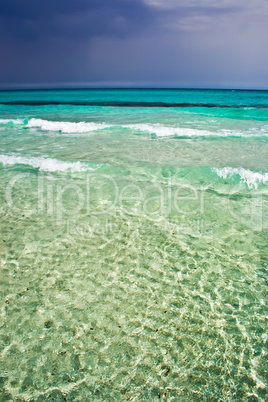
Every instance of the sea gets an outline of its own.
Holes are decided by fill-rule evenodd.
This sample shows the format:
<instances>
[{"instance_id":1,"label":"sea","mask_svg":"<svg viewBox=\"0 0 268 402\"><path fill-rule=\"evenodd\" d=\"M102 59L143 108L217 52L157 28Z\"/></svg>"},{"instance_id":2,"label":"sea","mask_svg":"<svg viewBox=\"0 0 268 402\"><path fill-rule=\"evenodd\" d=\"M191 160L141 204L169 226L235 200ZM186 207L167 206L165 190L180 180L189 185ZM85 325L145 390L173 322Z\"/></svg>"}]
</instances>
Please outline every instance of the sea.
<instances>
[{"instance_id":1,"label":"sea","mask_svg":"<svg viewBox=\"0 0 268 402\"><path fill-rule=\"evenodd\" d=\"M268 91L176 89L68 89L56 90L0 91L0 389L0 401L266 401L268 397L268 310L268 258Z\"/></svg>"}]
</instances>

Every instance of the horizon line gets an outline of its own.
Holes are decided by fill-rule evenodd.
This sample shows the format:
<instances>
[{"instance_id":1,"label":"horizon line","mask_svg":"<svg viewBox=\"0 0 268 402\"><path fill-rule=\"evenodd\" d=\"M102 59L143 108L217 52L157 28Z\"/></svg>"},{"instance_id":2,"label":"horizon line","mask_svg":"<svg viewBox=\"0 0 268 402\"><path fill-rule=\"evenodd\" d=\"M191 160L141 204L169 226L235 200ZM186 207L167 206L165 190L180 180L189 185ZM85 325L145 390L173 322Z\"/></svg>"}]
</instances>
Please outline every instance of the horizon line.
<instances>
[{"instance_id":1,"label":"horizon line","mask_svg":"<svg viewBox=\"0 0 268 402\"><path fill-rule=\"evenodd\" d=\"M64 91L71 90L206 90L239 91L268 91L268 87L266 88L258 88L236 87L197 87L163 86L103 86L69 86L65 85L61 86L42 86L31 87L11 87L9 88L0 86L0 92L33 91L41 91L60 90Z\"/></svg>"}]
</instances>

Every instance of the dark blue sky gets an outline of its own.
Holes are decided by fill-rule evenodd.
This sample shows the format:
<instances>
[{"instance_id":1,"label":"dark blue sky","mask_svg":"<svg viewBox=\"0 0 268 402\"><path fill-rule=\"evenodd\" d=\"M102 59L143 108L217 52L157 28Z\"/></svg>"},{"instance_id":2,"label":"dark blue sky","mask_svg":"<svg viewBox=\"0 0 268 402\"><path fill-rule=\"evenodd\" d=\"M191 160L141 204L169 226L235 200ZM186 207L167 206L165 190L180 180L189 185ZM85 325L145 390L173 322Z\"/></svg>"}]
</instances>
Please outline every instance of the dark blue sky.
<instances>
[{"instance_id":1,"label":"dark blue sky","mask_svg":"<svg viewBox=\"0 0 268 402\"><path fill-rule=\"evenodd\" d=\"M268 88L268 0L71 0L0 0L0 87L81 86L150 86L184 87L263 88Z\"/></svg>"}]
</instances>

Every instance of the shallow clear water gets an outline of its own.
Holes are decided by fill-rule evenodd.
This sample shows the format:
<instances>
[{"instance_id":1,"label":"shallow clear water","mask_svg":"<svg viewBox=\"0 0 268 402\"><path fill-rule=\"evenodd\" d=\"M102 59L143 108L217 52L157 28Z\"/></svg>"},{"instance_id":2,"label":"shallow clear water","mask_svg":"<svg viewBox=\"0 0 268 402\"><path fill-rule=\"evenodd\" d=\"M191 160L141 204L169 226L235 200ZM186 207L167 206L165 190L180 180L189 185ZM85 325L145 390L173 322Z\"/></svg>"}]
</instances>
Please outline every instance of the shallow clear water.
<instances>
[{"instance_id":1,"label":"shallow clear water","mask_svg":"<svg viewBox=\"0 0 268 402\"><path fill-rule=\"evenodd\" d=\"M0 234L1 303L0 340L0 379L2 400L93 400L266 401L268 397L267 378L267 307L268 285L267 277L268 123L268 91L117 90L0 92ZM166 103L161 107L154 107L156 102ZM124 102L115 107L112 102Z\"/></svg>"}]
</instances>

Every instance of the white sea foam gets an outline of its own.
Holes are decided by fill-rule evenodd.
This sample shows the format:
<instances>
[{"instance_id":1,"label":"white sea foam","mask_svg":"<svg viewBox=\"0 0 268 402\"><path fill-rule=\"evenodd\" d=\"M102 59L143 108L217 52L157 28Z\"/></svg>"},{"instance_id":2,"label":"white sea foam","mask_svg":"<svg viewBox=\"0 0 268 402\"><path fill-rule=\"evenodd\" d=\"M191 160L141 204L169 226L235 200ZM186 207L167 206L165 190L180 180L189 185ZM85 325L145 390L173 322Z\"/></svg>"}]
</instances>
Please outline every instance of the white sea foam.
<instances>
[{"instance_id":1,"label":"white sea foam","mask_svg":"<svg viewBox=\"0 0 268 402\"><path fill-rule=\"evenodd\" d=\"M237 168L225 167L223 168L213 168L212 170L220 177L224 179L238 175L243 182L246 183L249 188L252 189L252 188L257 189L259 184L267 184L268 182L268 172L264 173L256 172L246 169L242 168Z\"/></svg>"},{"instance_id":2,"label":"white sea foam","mask_svg":"<svg viewBox=\"0 0 268 402\"><path fill-rule=\"evenodd\" d=\"M90 132L102 129L108 128L111 126L104 123L84 122L73 122L55 121L51 121L40 119L31 118L26 125L27 129L28 128L36 127L46 131L53 131L67 133L83 133Z\"/></svg>"},{"instance_id":3,"label":"white sea foam","mask_svg":"<svg viewBox=\"0 0 268 402\"><path fill-rule=\"evenodd\" d=\"M213 134L207 131L192 129L175 127L171 126L165 126L158 124L149 124L143 123L145 124L128 125L122 126L124 127L139 131L147 132L151 134L154 134L159 137L174 136L185 136L190 137L188 136L209 135Z\"/></svg>"},{"instance_id":4,"label":"white sea foam","mask_svg":"<svg viewBox=\"0 0 268 402\"><path fill-rule=\"evenodd\" d=\"M0 157L0 162L5 166L10 165L14 165L18 164L32 166L30 167L37 168L41 171L56 172L81 172L94 170L98 169L101 165L97 165L94 167L90 166L88 163L79 161L75 162L71 162L61 161L56 159L40 156L42 157L28 157L13 155L5 155L1 154Z\"/></svg>"},{"instance_id":5,"label":"white sea foam","mask_svg":"<svg viewBox=\"0 0 268 402\"><path fill-rule=\"evenodd\" d=\"M159 137L173 136L186 137L210 137L214 136L215 137L219 136L222 137L235 136L239 137L246 136L241 131L222 130L218 132L214 132L210 131L197 129L181 127L169 126L165 126L158 124L149 124L144 123L144 124L128 125L122 126L128 128L139 131L148 132L151 134L154 134Z\"/></svg>"},{"instance_id":6,"label":"white sea foam","mask_svg":"<svg viewBox=\"0 0 268 402\"><path fill-rule=\"evenodd\" d=\"M157 123L153 124L148 123L134 124L113 125L105 123L87 122L52 121L39 118L30 118L29 120L17 119L0 119L0 126L11 124L25 128L36 128L45 131L59 132L67 134L79 134L88 133L109 128L125 128L146 133L154 134L158 137L190 137L188 138L197 137L266 137L268 133L267 125L258 129L252 129L248 131L244 131L223 129L215 131L211 130L211 131L200 128L180 127L173 125L165 125Z\"/></svg>"},{"instance_id":7,"label":"white sea foam","mask_svg":"<svg viewBox=\"0 0 268 402\"><path fill-rule=\"evenodd\" d=\"M0 119L0 125L6 125L11 123L16 125L20 125L24 124L24 120L20 119Z\"/></svg>"}]
</instances>

